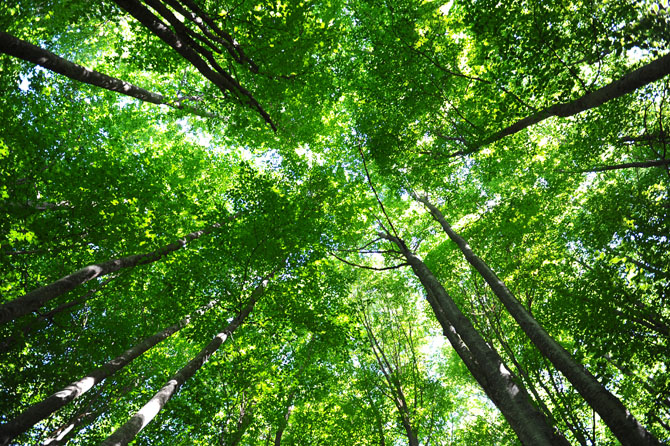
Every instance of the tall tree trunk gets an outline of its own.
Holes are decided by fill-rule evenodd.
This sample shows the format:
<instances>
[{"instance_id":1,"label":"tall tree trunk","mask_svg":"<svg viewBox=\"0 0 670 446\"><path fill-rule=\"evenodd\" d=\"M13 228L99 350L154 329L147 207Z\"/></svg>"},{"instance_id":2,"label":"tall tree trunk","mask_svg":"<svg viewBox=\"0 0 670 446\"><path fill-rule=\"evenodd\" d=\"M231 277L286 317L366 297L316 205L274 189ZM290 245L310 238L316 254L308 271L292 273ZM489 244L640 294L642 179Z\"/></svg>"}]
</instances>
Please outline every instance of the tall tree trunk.
<instances>
[{"instance_id":1,"label":"tall tree trunk","mask_svg":"<svg viewBox=\"0 0 670 446\"><path fill-rule=\"evenodd\" d=\"M235 431L231 433L223 432L221 438L221 446L237 446L241 441L244 434L251 423L254 406L254 402L251 402L248 406L243 404L240 409L240 413L235 427Z\"/></svg>"},{"instance_id":2,"label":"tall tree trunk","mask_svg":"<svg viewBox=\"0 0 670 446\"><path fill-rule=\"evenodd\" d=\"M53 53L4 32L0 32L0 51L7 54L38 65L74 80L113 91L154 104L167 104L161 94L151 92L121 80L86 68L69 61Z\"/></svg>"},{"instance_id":3,"label":"tall tree trunk","mask_svg":"<svg viewBox=\"0 0 670 446\"><path fill-rule=\"evenodd\" d=\"M251 312L260 296L264 292L268 279L266 278L256 288L252 293L249 302L232 321L228 324L224 330L216 335L210 343L206 346L185 366L169 379L167 383L134 415L128 421L102 442L98 446L115 446L126 445L132 441L135 437L162 409L169 400L189 378L193 376L207 361L210 357L244 321Z\"/></svg>"},{"instance_id":4,"label":"tall tree trunk","mask_svg":"<svg viewBox=\"0 0 670 446\"><path fill-rule=\"evenodd\" d=\"M637 89L662 78L670 73L670 53L648 64L628 73L621 78L595 91L590 92L575 100L566 103L553 105L518 121L511 125L463 150L447 155L451 157L475 153L487 145L500 140L507 136L514 134L535 124L552 117L569 117L599 106L609 101L623 96Z\"/></svg>"},{"instance_id":5,"label":"tall tree trunk","mask_svg":"<svg viewBox=\"0 0 670 446\"><path fill-rule=\"evenodd\" d=\"M65 446L69 441L72 438L87 425L94 421L98 417L107 409L106 405L98 409L91 411L83 411L79 413L47 438L43 441L42 446Z\"/></svg>"},{"instance_id":6,"label":"tall tree trunk","mask_svg":"<svg viewBox=\"0 0 670 446\"><path fill-rule=\"evenodd\" d=\"M83 429L95 420L106 411L109 406L114 404L131 390L138 384L139 380L135 380L131 385L126 386L116 395L112 398L108 397L97 407L94 407L102 394L103 389L105 388L107 383L100 388L98 392L87 406L76 414L64 424L50 434L47 438L43 440L42 446L65 446L71 438L75 437L77 433Z\"/></svg>"},{"instance_id":7,"label":"tall tree trunk","mask_svg":"<svg viewBox=\"0 0 670 446\"><path fill-rule=\"evenodd\" d=\"M97 292L109 283L119 277L120 275L112 276L89 291L81 297L77 299L60 305L52 310L38 316L31 322L21 328L19 333L9 336L1 341L0 342L0 353L3 353L15 347L14 345L24 340L29 333L37 328L42 321L51 321L53 324L53 318L54 316L78 305L82 304L95 297ZM25 344L25 342L21 342L21 346Z\"/></svg>"},{"instance_id":8,"label":"tall tree trunk","mask_svg":"<svg viewBox=\"0 0 670 446\"><path fill-rule=\"evenodd\" d=\"M590 406L595 409L623 446L660 446L660 442L640 424L615 396L608 391L597 379L580 364L559 344L541 326L483 260L476 255L465 240L451 228L440 211L425 198L417 198L428 208L434 219L438 221L451 240L455 242L467 260L487 282L496 295L529 338L542 354L550 360L554 367L561 371Z\"/></svg>"},{"instance_id":9,"label":"tall tree trunk","mask_svg":"<svg viewBox=\"0 0 670 446\"><path fill-rule=\"evenodd\" d=\"M489 311L485 311L484 314L486 321L482 321L481 324L488 324L491 330L491 334L489 334L489 341L493 346L493 336L498 342L504 351L520 377L522 383L524 383L537 404L551 423L555 424L556 421L551 411L546 405L539 394L535 385L524 366L520 362L515 353L503 335L500 321L499 314ZM480 296L479 302L484 305ZM476 292L479 297L478 289Z\"/></svg>"},{"instance_id":10,"label":"tall tree trunk","mask_svg":"<svg viewBox=\"0 0 670 446\"><path fill-rule=\"evenodd\" d=\"M89 419L94 413L96 417L99 413L98 409L94 410L94 406L99 403L102 394L109 381L106 382L106 383L99 387L94 394L88 393L88 400L83 408L78 410L64 423L59 427L51 432L42 442L42 446L48 445L52 446L61 442L71 435L76 427L93 420ZM102 407L106 407L106 400Z\"/></svg>"},{"instance_id":11,"label":"tall tree trunk","mask_svg":"<svg viewBox=\"0 0 670 446\"><path fill-rule=\"evenodd\" d=\"M419 444L416 432L412 424L409 409L405 395L400 382L397 376L397 370L394 370L385 352L375 336L370 322L365 311L362 310L364 326L366 330L370 344L378 364L387 383L390 391L394 394L393 402L397 408L401 423L406 433L408 440L409 446L418 446Z\"/></svg>"},{"instance_id":12,"label":"tall tree trunk","mask_svg":"<svg viewBox=\"0 0 670 446\"><path fill-rule=\"evenodd\" d=\"M189 45L190 38L171 31L162 21L140 2L136 0L114 0L115 3L130 14L149 30L161 39L195 67L200 73L224 93L227 91L241 99L245 97L248 105L256 110L271 127L276 132L276 127L269 115L249 92L243 87L229 74L222 69L218 70L213 69L207 61ZM164 12L171 19L173 15L159 2L152 1L152 7ZM174 26L181 28L175 20L170 20ZM209 58L210 63L214 60Z\"/></svg>"},{"instance_id":13,"label":"tall tree trunk","mask_svg":"<svg viewBox=\"0 0 670 446\"><path fill-rule=\"evenodd\" d=\"M587 169L567 170L561 170L561 172L578 173L585 173L602 172L614 170L619 170L633 168L643 168L660 167L670 165L670 159L662 159L658 160L652 160L637 162L633 162L611 165L598 166Z\"/></svg>"},{"instance_id":14,"label":"tall tree trunk","mask_svg":"<svg viewBox=\"0 0 670 446\"><path fill-rule=\"evenodd\" d=\"M149 91L119 79L84 67L67 60L51 52L4 32L0 32L0 52L4 53L35 64L54 72L65 76L73 80L123 94L150 103L167 106L207 118L216 117L212 114L183 105L184 100L193 98L178 98L173 101L167 100L162 94ZM48 203L48 208L53 208L57 205Z\"/></svg>"},{"instance_id":15,"label":"tall tree trunk","mask_svg":"<svg viewBox=\"0 0 670 446\"><path fill-rule=\"evenodd\" d=\"M288 423L291 413L291 407L289 406L286 411L283 421L281 422L275 435L274 442L274 446L280 446L282 437L288 425Z\"/></svg>"},{"instance_id":16,"label":"tall tree trunk","mask_svg":"<svg viewBox=\"0 0 670 446\"><path fill-rule=\"evenodd\" d=\"M222 225L217 223L208 228L190 233L176 241L152 252L127 256L102 263L90 265L47 285L36 289L18 298L0 305L0 324L6 323L37 310L51 300L58 297L91 280L127 268L153 263L167 255L184 247L189 242L212 232Z\"/></svg>"},{"instance_id":17,"label":"tall tree trunk","mask_svg":"<svg viewBox=\"0 0 670 446\"><path fill-rule=\"evenodd\" d=\"M524 387L518 383L517 379L505 365L497 352L487 344L425 264L413 253L408 249L404 241L388 234L379 235L396 244L427 291L428 300L447 337L463 360L465 364L493 402L500 410L503 415L524 445L529 446L555 445L568 446L567 440L559 433L555 433L553 428L542 412L533 405L530 397Z\"/></svg>"},{"instance_id":18,"label":"tall tree trunk","mask_svg":"<svg viewBox=\"0 0 670 446\"><path fill-rule=\"evenodd\" d=\"M145 352L165 339L169 337L190 323L195 317L200 316L215 305L217 301L213 301L197 310L195 314L187 316L175 324L145 339L133 347L93 371L84 377L70 384L64 388L30 407L10 421L0 426L0 446L5 446L15 437L25 432L33 426L73 400L81 396L106 378L112 375L140 356Z\"/></svg>"},{"instance_id":19,"label":"tall tree trunk","mask_svg":"<svg viewBox=\"0 0 670 446\"><path fill-rule=\"evenodd\" d=\"M166 0L174 9L185 17L187 17L199 27L209 42L221 44L228 52L235 61L241 64L247 64L250 70L254 73L258 73L258 67L244 52L240 46L232 36L218 27L208 14L195 3L190 0ZM190 11L185 8L186 5Z\"/></svg>"}]
</instances>

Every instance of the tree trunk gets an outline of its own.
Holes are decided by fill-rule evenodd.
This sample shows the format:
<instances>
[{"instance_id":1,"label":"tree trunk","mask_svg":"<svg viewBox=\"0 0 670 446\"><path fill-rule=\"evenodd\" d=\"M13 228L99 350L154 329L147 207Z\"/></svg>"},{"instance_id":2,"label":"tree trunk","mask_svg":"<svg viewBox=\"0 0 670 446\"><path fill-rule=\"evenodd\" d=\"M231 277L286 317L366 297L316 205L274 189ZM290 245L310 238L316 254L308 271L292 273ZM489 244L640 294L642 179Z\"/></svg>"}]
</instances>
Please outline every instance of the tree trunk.
<instances>
[{"instance_id":1,"label":"tree trunk","mask_svg":"<svg viewBox=\"0 0 670 446\"><path fill-rule=\"evenodd\" d=\"M185 59L189 62L206 78L225 93L227 91L236 96L240 95L245 98L249 106L255 109L271 127L274 131L278 130L268 114L250 93L225 71L215 71L191 46L186 40L187 36L181 36L171 31L165 24L140 2L135 0L113 0L116 4L130 14L149 30L171 47ZM164 6L153 2L154 7L164 11Z\"/></svg>"},{"instance_id":2,"label":"tree trunk","mask_svg":"<svg viewBox=\"0 0 670 446\"><path fill-rule=\"evenodd\" d=\"M153 263L165 256L184 247L189 242L212 232L222 225L216 223L208 228L188 234L182 238L157 250L148 253L132 255L98 264L89 265L48 285L38 288L18 298L0 305L0 324L6 323L37 310L51 300L58 297L91 280L127 268Z\"/></svg>"},{"instance_id":3,"label":"tree trunk","mask_svg":"<svg viewBox=\"0 0 670 446\"><path fill-rule=\"evenodd\" d=\"M40 315L31 322L22 328L19 333L9 336L0 342L0 353L6 352L13 348L15 344L24 339L31 331L35 330L42 321L49 320L53 323L53 317L62 312L78 305L82 304L95 297L97 292L109 283L119 277L121 275L117 275L109 278L88 292L80 298L60 305L52 310ZM25 344L25 341L20 344Z\"/></svg>"},{"instance_id":4,"label":"tree trunk","mask_svg":"<svg viewBox=\"0 0 670 446\"><path fill-rule=\"evenodd\" d=\"M35 64L74 80L119 93L147 102L159 105L164 105L203 117L208 118L217 117L211 113L183 105L184 100L193 99L188 97L178 98L174 101L166 100L163 95L146 90L124 81L84 67L67 60L49 51L17 38L4 32L0 32L0 52L4 53ZM56 206L48 206L52 208Z\"/></svg>"},{"instance_id":5,"label":"tree trunk","mask_svg":"<svg viewBox=\"0 0 670 446\"><path fill-rule=\"evenodd\" d=\"M115 446L126 445L132 441L135 437L162 409L169 400L189 378L193 376L207 361L210 357L244 321L251 312L255 304L264 291L268 279L264 279L262 283L254 290L248 303L223 331L216 335L210 343L204 348L184 367L171 377L165 385L132 417L98 446Z\"/></svg>"},{"instance_id":6,"label":"tree trunk","mask_svg":"<svg viewBox=\"0 0 670 446\"><path fill-rule=\"evenodd\" d=\"M524 445L529 446L554 445L569 446L567 441L560 433L555 433L553 428L542 412L534 406L525 388L518 383L516 378L505 365L497 352L488 345L472 325L427 266L413 253L407 247L403 240L387 234L379 235L396 244L427 291L428 300L447 337L463 360L465 364L493 402L500 410L503 415Z\"/></svg>"},{"instance_id":7,"label":"tree trunk","mask_svg":"<svg viewBox=\"0 0 670 446\"><path fill-rule=\"evenodd\" d=\"M64 446L79 432L95 420L107 410L110 405L112 405L136 386L139 381L137 379L133 384L123 388L120 393L113 398L107 397L99 407L94 408L96 401L100 397L105 385L102 385L98 393L85 408L72 417L69 421L54 431L43 441L42 446Z\"/></svg>"},{"instance_id":8,"label":"tree trunk","mask_svg":"<svg viewBox=\"0 0 670 446\"><path fill-rule=\"evenodd\" d=\"M42 443L42 446L65 446L71 438L72 438L82 429L100 416L107 407L105 406L94 411L83 411L79 413L66 424L62 426Z\"/></svg>"},{"instance_id":9,"label":"tree trunk","mask_svg":"<svg viewBox=\"0 0 670 446\"><path fill-rule=\"evenodd\" d=\"M399 413L401 423L407 435L409 446L419 446L418 439L415 430L412 425L409 410L404 392L397 376L393 376L398 372L393 368L384 351L375 336L366 313L363 310L363 320L370 344L378 364L387 383L390 391L392 392L394 397L392 399Z\"/></svg>"},{"instance_id":10,"label":"tree trunk","mask_svg":"<svg viewBox=\"0 0 670 446\"><path fill-rule=\"evenodd\" d=\"M253 402L248 406L242 405L234 432L230 433L222 432L221 446L238 446L240 443L244 434L251 423L252 419L252 414L254 406Z\"/></svg>"},{"instance_id":11,"label":"tree trunk","mask_svg":"<svg viewBox=\"0 0 670 446\"><path fill-rule=\"evenodd\" d=\"M163 96L146 90L121 80L83 67L60 57L53 53L4 32L0 32L0 51L7 54L38 65L74 80L113 91L154 104L166 104Z\"/></svg>"},{"instance_id":12,"label":"tree trunk","mask_svg":"<svg viewBox=\"0 0 670 446\"><path fill-rule=\"evenodd\" d=\"M275 435L274 444L274 446L280 446L281 444L281 439L288 425L288 423L291 413L291 407L289 407L286 412L284 416L284 420L281 422Z\"/></svg>"},{"instance_id":13,"label":"tree trunk","mask_svg":"<svg viewBox=\"0 0 670 446\"><path fill-rule=\"evenodd\" d=\"M514 134L535 124L552 117L569 117L599 106L609 101L625 95L637 89L662 78L670 73L670 53L648 64L628 73L621 78L595 91L586 94L578 99L562 104L556 104L520 120L513 124L463 150L449 154L450 157L475 153L487 145L500 140L507 136Z\"/></svg>"},{"instance_id":14,"label":"tree trunk","mask_svg":"<svg viewBox=\"0 0 670 446\"><path fill-rule=\"evenodd\" d=\"M189 315L173 325L147 338L77 381L73 382L61 390L53 394L40 402L33 405L10 421L0 426L0 446L5 446L15 437L25 432L33 426L73 400L81 396L106 378L112 375L140 356L145 352L165 339L169 337L190 323L195 317L200 316L215 305L217 301L213 301L196 311L195 315Z\"/></svg>"},{"instance_id":15,"label":"tree trunk","mask_svg":"<svg viewBox=\"0 0 670 446\"><path fill-rule=\"evenodd\" d=\"M258 67L244 52L240 46L231 35L219 28L209 15L202 10L198 5L189 0L167 0L171 7L184 16L190 18L201 30L206 37L211 42L218 43L224 47L235 61L241 64L247 64L253 73L258 73ZM189 12L184 6L187 6L190 10Z\"/></svg>"},{"instance_id":16,"label":"tree trunk","mask_svg":"<svg viewBox=\"0 0 670 446\"><path fill-rule=\"evenodd\" d=\"M75 430L75 428L85 423L92 421L91 417L95 414L95 416L99 415L99 410L94 410L94 407L99 401L103 391L105 389L107 382L98 388L94 395L89 394L89 399L85 406L76 412L64 423L59 427L51 432L42 442L42 446L52 446L60 443L72 434ZM106 407L106 400L102 407Z\"/></svg>"},{"instance_id":17,"label":"tree trunk","mask_svg":"<svg viewBox=\"0 0 670 446\"><path fill-rule=\"evenodd\" d=\"M435 220L439 222L451 240L455 242L467 260L483 277L496 295L529 338L542 354L550 360L554 367L561 371L590 406L595 409L623 446L660 446L660 442L640 424L615 396L608 391L597 379L580 364L557 342L553 339L525 308L483 260L474 253L466 241L451 228L440 211L425 198L418 198L429 210Z\"/></svg>"},{"instance_id":18,"label":"tree trunk","mask_svg":"<svg viewBox=\"0 0 670 446\"><path fill-rule=\"evenodd\" d=\"M639 162L634 162L611 165L599 166L588 169L581 169L575 170L563 171L561 172L578 173L584 173L603 172L607 171L634 168L644 168L659 167L666 166L670 164L670 159L661 159L659 160L651 160Z\"/></svg>"}]
</instances>

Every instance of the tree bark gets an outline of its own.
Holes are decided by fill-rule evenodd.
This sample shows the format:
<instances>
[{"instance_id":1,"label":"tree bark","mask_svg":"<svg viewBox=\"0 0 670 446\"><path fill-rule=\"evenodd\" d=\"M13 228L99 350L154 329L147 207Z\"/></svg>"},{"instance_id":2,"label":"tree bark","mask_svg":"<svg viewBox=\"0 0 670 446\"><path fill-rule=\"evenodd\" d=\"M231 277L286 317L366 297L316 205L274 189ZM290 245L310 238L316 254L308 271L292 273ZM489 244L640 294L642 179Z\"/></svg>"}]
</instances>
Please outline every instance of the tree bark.
<instances>
[{"instance_id":1,"label":"tree bark","mask_svg":"<svg viewBox=\"0 0 670 446\"><path fill-rule=\"evenodd\" d=\"M54 431L43 441L42 446L64 446L84 428L94 421L107 410L109 406L113 404L130 391L139 381L135 381L134 385L125 386L118 395L113 398L107 397L99 407L94 408L96 402L95 400L100 398L102 391L106 385L101 386L98 393L91 402L85 408L75 415L66 423Z\"/></svg>"},{"instance_id":2,"label":"tree bark","mask_svg":"<svg viewBox=\"0 0 670 446\"><path fill-rule=\"evenodd\" d=\"M244 321L251 312L255 304L264 291L267 284L268 279L264 279L262 283L256 287L252 294L249 302L222 332L218 333L209 344L202 349L190 362L169 379L167 383L134 415L128 421L102 442L98 446L115 446L126 445L131 442L140 431L156 416L175 393L180 389L182 385L202 367L212 355Z\"/></svg>"},{"instance_id":3,"label":"tree bark","mask_svg":"<svg viewBox=\"0 0 670 446\"><path fill-rule=\"evenodd\" d=\"M291 409L290 405L284 416L284 420L281 422L275 435L274 444L274 446L280 446L281 444L281 439L288 425L288 423L291 413Z\"/></svg>"},{"instance_id":4,"label":"tree bark","mask_svg":"<svg viewBox=\"0 0 670 446\"><path fill-rule=\"evenodd\" d=\"M524 387L518 383L517 379L505 365L497 352L487 344L429 269L416 255L409 250L403 240L388 234L379 235L396 244L427 291L428 300L445 334L463 360L465 364L493 402L500 410L503 415L524 445L529 446L554 445L569 446L567 440L559 433L555 431L542 412L533 405L530 397Z\"/></svg>"},{"instance_id":5,"label":"tree bark","mask_svg":"<svg viewBox=\"0 0 670 446\"><path fill-rule=\"evenodd\" d=\"M86 68L69 61L49 51L17 38L5 32L0 32L0 51L7 54L38 65L74 80L78 81L133 97L149 103L167 105L164 98L161 94L151 92L116 78Z\"/></svg>"},{"instance_id":6,"label":"tree bark","mask_svg":"<svg viewBox=\"0 0 670 446\"><path fill-rule=\"evenodd\" d=\"M224 92L228 91L236 96L240 95L246 99L249 105L256 110L271 127L276 132L276 127L269 115L248 91L226 72L213 70L210 66L188 43L183 37L172 32L164 23L142 4L136 0L114 0L116 4L126 11L193 65L203 76Z\"/></svg>"},{"instance_id":7,"label":"tree bark","mask_svg":"<svg viewBox=\"0 0 670 446\"><path fill-rule=\"evenodd\" d=\"M71 308L84 303L93 298L97 295L97 292L109 283L119 277L121 275L117 275L109 278L94 288L89 291L84 295L76 300L64 303L46 313L42 314L21 329L19 333L9 336L1 341L0 342L0 353L6 352L15 347L15 345L21 341L43 321L50 320L53 322L53 317Z\"/></svg>"},{"instance_id":8,"label":"tree bark","mask_svg":"<svg viewBox=\"0 0 670 446\"><path fill-rule=\"evenodd\" d=\"M234 59L240 64L247 63L250 70L254 73L258 73L258 67L244 52L240 46L231 35L219 28L209 15L204 12L198 5L189 0L166 0L168 4L185 17L190 18L210 41L222 45ZM190 11L186 10L184 5L188 7Z\"/></svg>"},{"instance_id":9,"label":"tree bark","mask_svg":"<svg viewBox=\"0 0 670 446\"><path fill-rule=\"evenodd\" d=\"M231 433L222 433L221 446L237 446L241 441L244 434L251 423L252 419L252 414L254 406L253 402L248 406L242 405L240 411L236 426L235 431Z\"/></svg>"},{"instance_id":10,"label":"tree bark","mask_svg":"<svg viewBox=\"0 0 670 446\"><path fill-rule=\"evenodd\" d=\"M472 154L480 150L487 145L500 140L505 137L516 133L551 117L569 117L599 106L609 101L623 96L637 89L660 79L664 77L670 73L670 53L648 64L628 73L621 78L595 91L586 94L578 99L565 103L553 105L518 121L511 125L463 150L452 153L449 157Z\"/></svg>"},{"instance_id":11,"label":"tree bark","mask_svg":"<svg viewBox=\"0 0 670 446\"><path fill-rule=\"evenodd\" d=\"M143 340L139 343L93 371L84 377L72 383L38 403L34 404L10 421L0 426L0 446L4 446L17 436L25 432L40 421L46 418L54 412L85 393L102 381L115 373L140 356L145 352L165 339L169 337L190 323L194 318L203 314L215 305L217 301L213 301L198 310L192 315L187 316L175 324Z\"/></svg>"},{"instance_id":12,"label":"tree bark","mask_svg":"<svg viewBox=\"0 0 670 446\"><path fill-rule=\"evenodd\" d=\"M597 379L580 364L557 342L548 334L483 260L474 253L465 239L455 232L446 221L442 213L424 197L418 198L429 210L434 219L439 222L445 232L457 245L467 260L487 282L494 293L540 352L565 376L591 407L595 409L623 446L660 446L660 442L640 424L615 396L608 391Z\"/></svg>"},{"instance_id":13,"label":"tree bark","mask_svg":"<svg viewBox=\"0 0 670 446\"><path fill-rule=\"evenodd\" d=\"M602 172L614 170L619 170L633 168L644 168L659 167L666 166L670 164L670 159L662 159L658 160L652 160L637 162L624 163L612 165L598 166L588 169L581 169L575 170L563 171L561 172L576 173L587 173Z\"/></svg>"},{"instance_id":14,"label":"tree bark","mask_svg":"<svg viewBox=\"0 0 670 446\"><path fill-rule=\"evenodd\" d=\"M142 101L159 105L164 105L206 118L217 118L214 114L183 105L184 100L193 99L188 97L177 98L173 101L167 100L162 94L149 91L124 81L84 67L67 60L47 50L41 48L26 41L17 38L7 33L0 32L0 52L4 53L35 64L74 80L136 98Z\"/></svg>"},{"instance_id":15,"label":"tree bark","mask_svg":"<svg viewBox=\"0 0 670 446\"><path fill-rule=\"evenodd\" d=\"M72 438L82 429L93 421L103 413L101 412L107 408L102 406L102 408L94 411L84 411L78 414L65 425L62 426L42 443L42 446L65 446L69 441Z\"/></svg>"},{"instance_id":16,"label":"tree bark","mask_svg":"<svg viewBox=\"0 0 670 446\"><path fill-rule=\"evenodd\" d=\"M378 364L393 396L392 400L398 411L401 423L406 433L408 440L409 446L419 446L418 438L415 430L412 424L409 409L405 395L401 385L396 375L397 370L394 370L384 351L375 336L365 311L363 311L364 324L370 344Z\"/></svg>"},{"instance_id":17,"label":"tree bark","mask_svg":"<svg viewBox=\"0 0 670 446\"><path fill-rule=\"evenodd\" d=\"M104 276L122 269L153 263L159 260L165 256L186 246L188 242L192 241L212 232L222 225L216 223L208 228L190 233L176 241L152 252L127 256L102 263L87 266L52 283L36 289L18 298L0 305L0 325L28 314L40 308L51 300L60 296L93 279Z\"/></svg>"}]
</instances>

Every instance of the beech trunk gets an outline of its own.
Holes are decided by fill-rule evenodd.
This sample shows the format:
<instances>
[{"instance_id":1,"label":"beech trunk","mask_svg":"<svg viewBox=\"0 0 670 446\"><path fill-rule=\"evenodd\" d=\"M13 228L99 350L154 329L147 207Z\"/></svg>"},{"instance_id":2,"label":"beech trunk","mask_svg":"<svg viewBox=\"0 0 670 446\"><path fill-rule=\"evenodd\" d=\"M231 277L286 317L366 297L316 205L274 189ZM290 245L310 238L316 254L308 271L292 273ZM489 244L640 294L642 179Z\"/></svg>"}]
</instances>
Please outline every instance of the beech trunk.
<instances>
[{"instance_id":1,"label":"beech trunk","mask_svg":"<svg viewBox=\"0 0 670 446\"><path fill-rule=\"evenodd\" d=\"M461 151L453 153L449 156L467 155L478 151L487 145L500 140L507 136L514 134L531 126L552 117L569 117L599 106L609 101L623 96L637 89L663 78L670 73L670 53L648 64L628 73L621 78L595 91L590 92L575 100L565 103L553 105L518 121L513 124Z\"/></svg>"},{"instance_id":2,"label":"beech trunk","mask_svg":"<svg viewBox=\"0 0 670 446\"><path fill-rule=\"evenodd\" d=\"M152 263L157 261L165 256L186 246L187 243L213 231L221 226L217 223L206 229L190 233L176 241L152 252L127 256L102 263L90 265L47 285L36 289L18 298L0 305L0 325L28 314L40 308L53 299L58 297L95 278L102 277L119 270Z\"/></svg>"},{"instance_id":3,"label":"beech trunk","mask_svg":"<svg viewBox=\"0 0 670 446\"><path fill-rule=\"evenodd\" d=\"M77 381L73 382L64 388L30 407L10 421L0 426L0 446L8 445L12 439L25 432L33 426L70 402L84 394L106 378L111 376L151 348L189 324L193 319L210 309L217 302L213 301L201 308L193 315L189 315L173 325L147 338Z\"/></svg>"},{"instance_id":4,"label":"beech trunk","mask_svg":"<svg viewBox=\"0 0 670 446\"><path fill-rule=\"evenodd\" d=\"M251 312L255 304L264 291L267 281L265 279L253 292L249 302L222 332L218 333L209 344L202 349L190 362L169 379L167 383L134 415L128 421L102 442L98 446L117 446L126 445L132 441L135 437L162 409L169 400L181 387L185 382L197 372L228 338L244 321Z\"/></svg>"},{"instance_id":5,"label":"beech trunk","mask_svg":"<svg viewBox=\"0 0 670 446\"><path fill-rule=\"evenodd\" d=\"M618 399L601 384L593 375L574 359L558 342L553 339L526 309L486 263L473 252L466 240L453 230L437 207L432 204L425 198L418 198L429 210L435 220L439 222L446 234L459 248L467 260L487 282L494 293L540 352L565 376L586 401L600 416L623 446L660 446L660 442L640 424Z\"/></svg>"},{"instance_id":6,"label":"beech trunk","mask_svg":"<svg viewBox=\"0 0 670 446\"><path fill-rule=\"evenodd\" d=\"M529 394L503 362L498 353L488 345L422 260L409 250L402 239L383 233L383 237L396 244L427 291L427 297L444 332L470 371L492 401L496 405L524 445L529 446L555 445L568 446L568 442L561 434L556 432L545 416L532 402Z\"/></svg>"},{"instance_id":7,"label":"beech trunk","mask_svg":"<svg viewBox=\"0 0 670 446\"><path fill-rule=\"evenodd\" d=\"M4 32L0 32L0 51L7 54L38 65L74 80L78 81L133 97L149 103L160 104L167 104L161 94L151 92L116 78L86 68L69 61L53 53Z\"/></svg>"},{"instance_id":8,"label":"beech trunk","mask_svg":"<svg viewBox=\"0 0 670 446\"><path fill-rule=\"evenodd\" d=\"M225 71L215 71L205 59L189 45L188 37L173 32L155 15L141 3L136 0L113 0L116 4L126 11L193 65L200 73L223 92L227 91L236 96L245 98L249 106L255 109L271 127L274 131L278 130L269 115L247 90ZM165 11L165 7L158 2L151 3L160 10Z\"/></svg>"}]
</instances>

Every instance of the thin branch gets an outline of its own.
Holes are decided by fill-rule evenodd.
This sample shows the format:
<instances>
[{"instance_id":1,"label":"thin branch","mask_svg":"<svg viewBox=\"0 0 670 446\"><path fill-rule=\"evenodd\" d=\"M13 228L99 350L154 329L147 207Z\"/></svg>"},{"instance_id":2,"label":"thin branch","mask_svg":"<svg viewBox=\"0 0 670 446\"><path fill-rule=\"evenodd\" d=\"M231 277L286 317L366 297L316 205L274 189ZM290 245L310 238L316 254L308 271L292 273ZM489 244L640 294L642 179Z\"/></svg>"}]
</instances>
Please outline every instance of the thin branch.
<instances>
[{"instance_id":1,"label":"thin branch","mask_svg":"<svg viewBox=\"0 0 670 446\"><path fill-rule=\"evenodd\" d=\"M330 255L331 255L342 262L354 267L371 270L378 271L383 271L387 270L398 269L402 267L409 266L409 263L403 263L398 265L387 267L379 268L356 264L348 261L342 258L331 252Z\"/></svg>"},{"instance_id":2,"label":"thin branch","mask_svg":"<svg viewBox=\"0 0 670 446\"><path fill-rule=\"evenodd\" d=\"M362 160L368 183L372 190L388 223L393 232L394 236L398 239L400 238L390 218L387 213L383 204L377 192L377 191L372 182L365 158L362 149L359 145L358 149Z\"/></svg>"},{"instance_id":3,"label":"thin branch","mask_svg":"<svg viewBox=\"0 0 670 446\"><path fill-rule=\"evenodd\" d=\"M650 160L638 162L634 162L603 166L599 166L588 169L564 170L559 170L559 172L566 173L584 173L601 172L615 170L619 170L631 168L649 168L666 166L670 164L670 159L663 159L659 160Z\"/></svg>"},{"instance_id":4,"label":"thin branch","mask_svg":"<svg viewBox=\"0 0 670 446\"><path fill-rule=\"evenodd\" d=\"M619 79L613 81L597 90L588 93L575 100L563 103L557 103L522 119L477 142L467 149L451 153L447 157L454 157L468 155L478 152L485 146L498 141L545 120L551 117L559 117L566 118L599 106L661 79L670 73L670 54L667 54L637 69L627 73Z\"/></svg>"},{"instance_id":5,"label":"thin branch","mask_svg":"<svg viewBox=\"0 0 670 446\"><path fill-rule=\"evenodd\" d=\"M346 249L336 249L337 252L355 252L363 254L385 254L390 253L403 254L399 251L395 250L378 250Z\"/></svg>"}]
</instances>

